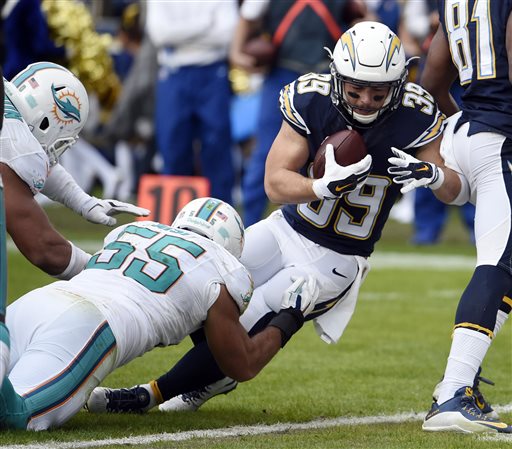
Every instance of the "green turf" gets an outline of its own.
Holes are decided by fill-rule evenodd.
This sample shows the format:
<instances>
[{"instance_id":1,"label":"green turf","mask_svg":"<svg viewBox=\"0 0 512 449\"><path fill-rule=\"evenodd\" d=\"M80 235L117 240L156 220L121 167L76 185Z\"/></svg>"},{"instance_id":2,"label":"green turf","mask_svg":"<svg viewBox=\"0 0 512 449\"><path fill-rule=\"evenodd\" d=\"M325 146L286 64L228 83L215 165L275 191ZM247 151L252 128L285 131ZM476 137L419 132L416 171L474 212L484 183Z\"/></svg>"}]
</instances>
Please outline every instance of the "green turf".
<instances>
[{"instance_id":1,"label":"green turf","mask_svg":"<svg viewBox=\"0 0 512 449\"><path fill-rule=\"evenodd\" d=\"M460 293L471 275L471 270L446 271L419 269L374 269L362 287L356 312L339 344L330 346L320 341L309 323L255 380L240 385L232 394L215 398L196 413L163 414L155 411L143 416L117 415L95 416L82 411L61 429L37 434L19 431L0 433L0 445L103 439L248 425L304 422L321 418L358 417L416 412L423 413L429 408L432 389L444 370L454 313ZM322 430L278 432L265 435L215 439L200 438L189 441L156 443L130 446L149 448L318 448L491 448L512 447L512 442L482 441L478 436L426 434L420 430L420 420L408 423L341 426ZM512 403L512 325L508 322L491 348L484 364L484 374L496 382L496 387L483 386L488 397L495 405ZM440 246L416 249L407 242L412 232L408 226L391 223L376 251L422 252L431 254L474 255L474 249L465 242L465 234L456 220L452 220ZM110 386L127 386L146 381L160 374L177 360L191 346L188 340L176 347L157 349L111 374L104 383ZM11 298L53 280L32 267L18 254L9 253L9 293ZM108 228L90 225L60 210L50 211L53 221L67 238L99 241ZM512 412L502 418L512 421Z\"/></svg>"}]
</instances>

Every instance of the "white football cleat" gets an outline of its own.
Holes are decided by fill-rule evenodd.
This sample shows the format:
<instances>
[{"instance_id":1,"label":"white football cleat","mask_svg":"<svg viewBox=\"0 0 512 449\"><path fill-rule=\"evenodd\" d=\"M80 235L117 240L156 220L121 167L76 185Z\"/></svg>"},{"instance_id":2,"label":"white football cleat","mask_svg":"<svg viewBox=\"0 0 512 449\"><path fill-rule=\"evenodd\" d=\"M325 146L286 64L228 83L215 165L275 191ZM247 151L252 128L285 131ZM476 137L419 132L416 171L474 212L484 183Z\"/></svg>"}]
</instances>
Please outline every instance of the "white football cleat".
<instances>
[{"instance_id":1,"label":"white football cleat","mask_svg":"<svg viewBox=\"0 0 512 449\"><path fill-rule=\"evenodd\" d=\"M159 410L163 412L190 411L196 411L206 402L215 396L221 394L226 394L235 389L238 383L238 382L228 377L226 377L220 380L200 389L187 393L176 396L165 402L159 405Z\"/></svg>"}]
</instances>

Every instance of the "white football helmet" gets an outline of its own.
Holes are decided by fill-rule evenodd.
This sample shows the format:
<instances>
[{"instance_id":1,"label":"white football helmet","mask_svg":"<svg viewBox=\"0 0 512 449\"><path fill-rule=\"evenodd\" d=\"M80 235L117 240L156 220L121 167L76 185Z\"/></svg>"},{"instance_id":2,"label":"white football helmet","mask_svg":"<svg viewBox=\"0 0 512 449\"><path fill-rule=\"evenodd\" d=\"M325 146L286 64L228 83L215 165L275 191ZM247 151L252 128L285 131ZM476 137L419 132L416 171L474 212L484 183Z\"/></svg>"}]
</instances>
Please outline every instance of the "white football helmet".
<instances>
[{"instance_id":1,"label":"white football helmet","mask_svg":"<svg viewBox=\"0 0 512 449\"><path fill-rule=\"evenodd\" d=\"M193 200L183 207L172 224L172 227L189 230L208 238L222 246L238 259L240 258L244 244L244 225L239 215L233 207L227 203L215 198L206 197L204 198L198 198Z\"/></svg>"},{"instance_id":2,"label":"white football helmet","mask_svg":"<svg viewBox=\"0 0 512 449\"><path fill-rule=\"evenodd\" d=\"M61 154L75 142L87 119L89 111L89 102L87 93L82 83L72 72L57 64L49 62L39 62L30 65L18 74L9 82L5 82L5 92L14 105L21 114L34 135L46 152L52 165L56 164Z\"/></svg>"},{"instance_id":3,"label":"white football helmet","mask_svg":"<svg viewBox=\"0 0 512 449\"><path fill-rule=\"evenodd\" d=\"M332 99L334 104L340 112L350 123L356 120L359 126L368 126L387 111L391 111L396 108L401 100L401 95L407 75L407 66L404 49L399 38L385 25L377 22L365 21L357 24L345 32L338 41L333 52L329 52L331 57L330 69L333 82ZM355 112L346 98L343 87L344 82L362 86L389 86L390 90L382 108L370 111L372 114L365 115Z\"/></svg>"}]
</instances>

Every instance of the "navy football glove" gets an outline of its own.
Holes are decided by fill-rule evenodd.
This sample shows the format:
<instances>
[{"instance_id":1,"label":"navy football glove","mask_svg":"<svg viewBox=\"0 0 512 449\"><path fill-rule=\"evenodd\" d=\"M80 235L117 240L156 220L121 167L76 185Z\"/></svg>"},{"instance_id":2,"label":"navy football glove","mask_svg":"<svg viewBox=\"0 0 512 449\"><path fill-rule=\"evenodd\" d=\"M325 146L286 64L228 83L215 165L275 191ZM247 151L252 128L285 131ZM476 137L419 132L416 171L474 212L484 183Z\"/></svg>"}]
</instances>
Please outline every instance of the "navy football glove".
<instances>
[{"instance_id":1,"label":"navy football glove","mask_svg":"<svg viewBox=\"0 0 512 449\"><path fill-rule=\"evenodd\" d=\"M444 178L444 173L435 164L418 160L412 156L393 147L391 149L395 157L388 158L388 162L394 166L388 168L387 172L393 176L393 181L397 184L404 184L400 191L404 194L418 187L428 187L434 190L438 189L443 184Z\"/></svg>"}]
</instances>

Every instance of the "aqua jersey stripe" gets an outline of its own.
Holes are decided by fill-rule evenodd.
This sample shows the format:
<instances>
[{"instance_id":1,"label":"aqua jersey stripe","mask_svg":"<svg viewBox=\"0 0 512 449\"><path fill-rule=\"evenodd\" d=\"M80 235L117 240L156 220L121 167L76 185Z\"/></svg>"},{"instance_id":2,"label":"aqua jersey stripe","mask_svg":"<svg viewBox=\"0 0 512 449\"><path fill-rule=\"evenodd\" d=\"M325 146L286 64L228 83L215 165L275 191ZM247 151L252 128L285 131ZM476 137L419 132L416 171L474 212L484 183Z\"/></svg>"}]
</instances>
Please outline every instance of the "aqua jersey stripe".
<instances>
[{"instance_id":1,"label":"aqua jersey stripe","mask_svg":"<svg viewBox=\"0 0 512 449\"><path fill-rule=\"evenodd\" d=\"M206 221L209 221L219 207L221 206L222 202L219 200L212 199L208 199L198 211L196 215L197 217L202 219Z\"/></svg>"},{"instance_id":2,"label":"aqua jersey stripe","mask_svg":"<svg viewBox=\"0 0 512 449\"><path fill-rule=\"evenodd\" d=\"M103 360L116 346L116 341L111 329L107 322L104 322L96 331L87 344L83 349L75 358L59 375L52 379L47 383L23 396L25 400L25 404L30 413L30 419L42 414L50 410L59 406L68 400L83 384L97 368Z\"/></svg>"},{"instance_id":3,"label":"aqua jersey stripe","mask_svg":"<svg viewBox=\"0 0 512 449\"><path fill-rule=\"evenodd\" d=\"M27 79L31 77L37 72L41 70L48 69L59 69L64 71L68 71L61 66L50 62L39 62L41 63L36 63L32 65L23 71L18 74L15 78L13 78L11 82L17 87L24 83Z\"/></svg>"}]
</instances>

